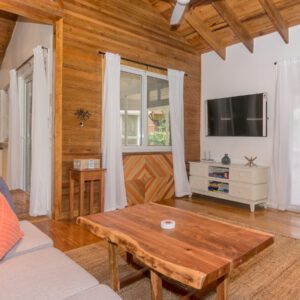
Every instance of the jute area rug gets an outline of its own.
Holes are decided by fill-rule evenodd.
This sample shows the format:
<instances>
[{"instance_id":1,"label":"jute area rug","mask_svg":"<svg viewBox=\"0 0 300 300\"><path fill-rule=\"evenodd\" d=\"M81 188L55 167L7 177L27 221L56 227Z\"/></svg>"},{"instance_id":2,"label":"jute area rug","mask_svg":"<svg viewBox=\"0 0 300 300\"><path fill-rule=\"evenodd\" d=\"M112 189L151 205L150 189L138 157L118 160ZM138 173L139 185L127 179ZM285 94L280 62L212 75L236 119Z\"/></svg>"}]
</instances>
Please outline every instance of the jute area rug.
<instances>
[{"instance_id":1,"label":"jute area rug","mask_svg":"<svg viewBox=\"0 0 300 300\"><path fill-rule=\"evenodd\" d=\"M236 300L252 299L271 300L293 300L300 299L300 240L295 239L279 235L275 235L275 243L248 261L231 272L229 283L229 299ZM109 285L108 256L106 245L104 242L100 242L66 252L66 254L99 280L100 283L104 283ZM122 298L126 300L146 300L151 299L150 281L147 277L137 282L122 289L119 293ZM126 262L120 256L119 263L121 276L125 275L132 272L132 267L126 265ZM164 299L169 300L178 299L179 295L169 290L164 289ZM212 291L202 299L208 300L215 299L215 293Z\"/></svg>"}]
</instances>

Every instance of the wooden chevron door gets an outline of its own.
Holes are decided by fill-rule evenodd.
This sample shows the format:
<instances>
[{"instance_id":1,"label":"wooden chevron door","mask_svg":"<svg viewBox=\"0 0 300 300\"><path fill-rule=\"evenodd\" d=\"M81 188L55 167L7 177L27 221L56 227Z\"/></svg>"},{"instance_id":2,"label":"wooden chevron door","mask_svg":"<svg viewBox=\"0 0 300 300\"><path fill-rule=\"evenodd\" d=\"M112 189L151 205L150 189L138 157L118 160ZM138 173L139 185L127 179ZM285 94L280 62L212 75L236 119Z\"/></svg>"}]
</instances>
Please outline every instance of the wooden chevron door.
<instances>
[{"instance_id":1,"label":"wooden chevron door","mask_svg":"<svg viewBox=\"0 0 300 300\"><path fill-rule=\"evenodd\" d=\"M126 192L128 205L150 202L151 201L156 202L165 199L169 199L173 198L175 193L174 186L172 155L171 153L143 154L135 154L131 155L129 154L124 156L123 160L124 164L124 169Z\"/></svg>"}]
</instances>

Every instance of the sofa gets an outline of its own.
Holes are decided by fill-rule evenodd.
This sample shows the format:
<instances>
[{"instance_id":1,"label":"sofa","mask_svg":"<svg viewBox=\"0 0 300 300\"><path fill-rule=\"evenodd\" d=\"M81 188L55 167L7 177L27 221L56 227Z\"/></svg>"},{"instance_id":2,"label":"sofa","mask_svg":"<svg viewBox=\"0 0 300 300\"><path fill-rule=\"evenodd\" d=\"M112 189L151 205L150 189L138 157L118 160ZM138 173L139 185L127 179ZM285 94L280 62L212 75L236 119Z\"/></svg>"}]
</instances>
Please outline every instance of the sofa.
<instances>
[{"instance_id":1,"label":"sofa","mask_svg":"<svg viewBox=\"0 0 300 300\"><path fill-rule=\"evenodd\" d=\"M122 300L112 289L107 286L100 284L96 279L62 252L53 247L53 241L36 227L28 221L20 221L20 226L24 233L24 237L12 248L0 263L0 300L41 300L45 299L49 300L53 299L58 300L62 299L75 300Z\"/></svg>"}]
</instances>

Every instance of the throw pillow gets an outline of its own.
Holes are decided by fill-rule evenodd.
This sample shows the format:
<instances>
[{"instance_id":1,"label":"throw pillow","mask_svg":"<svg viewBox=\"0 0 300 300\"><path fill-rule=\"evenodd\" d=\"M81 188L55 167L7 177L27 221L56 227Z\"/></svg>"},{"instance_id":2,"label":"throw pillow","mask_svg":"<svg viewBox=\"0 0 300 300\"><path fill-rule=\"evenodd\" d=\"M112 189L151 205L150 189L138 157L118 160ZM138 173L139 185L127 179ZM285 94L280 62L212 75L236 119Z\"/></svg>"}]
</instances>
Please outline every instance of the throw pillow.
<instances>
[{"instance_id":1,"label":"throw pillow","mask_svg":"<svg viewBox=\"0 0 300 300\"><path fill-rule=\"evenodd\" d=\"M0 261L4 257L9 250L22 238L24 234L20 228L19 222L17 217L9 205L5 198L3 194L0 193Z\"/></svg>"},{"instance_id":2,"label":"throw pillow","mask_svg":"<svg viewBox=\"0 0 300 300\"><path fill-rule=\"evenodd\" d=\"M0 193L2 193L8 202L13 211L16 213L16 209L14 204L12 200L12 196L11 195L8 187L6 183L2 177L0 175Z\"/></svg>"}]
</instances>

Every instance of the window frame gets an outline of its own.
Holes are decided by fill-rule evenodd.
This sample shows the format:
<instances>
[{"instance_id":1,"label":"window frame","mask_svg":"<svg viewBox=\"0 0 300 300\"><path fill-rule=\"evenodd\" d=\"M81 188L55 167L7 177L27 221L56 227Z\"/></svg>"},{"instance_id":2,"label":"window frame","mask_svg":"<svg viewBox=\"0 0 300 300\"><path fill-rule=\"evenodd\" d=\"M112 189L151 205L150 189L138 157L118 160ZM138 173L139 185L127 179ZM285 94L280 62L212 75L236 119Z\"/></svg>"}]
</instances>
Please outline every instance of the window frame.
<instances>
[{"instance_id":1,"label":"window frame","mask_svg":"<svg viewBox=\"0 0 300 300\"><path fill-rule=\"evenodd\" d=\"M28 119L27 110L27 83L31 81L32 83L32 90L33 88L33 58L30 62L24 66L17 72L18 80L19 100L21 104L21 117L20 121L22 126L21 132L22 138L22 142L21 146L22 150L22 170L23 168L22 177L22 187L26 192L30 192L31 172L31 157L29 160L28 151L30 151L30 156L32 156L32 133L31 131L30 136L26 136L27 132L27 121L32 122L32 114L30 119ZM32 94L31 96L31 106L32 104Z\"/></svg>"},{"instance_id":2,"label":"window frame","mask_svg":"<svg viewBox=\"0 0 300 300\"><path fill-rule=\"evenodd\" d=\"M168 81L168 76L166 75L156 73L124 65L121 65L121 72L125 72L141 76L141 85L142 83L141 91L142 95L141 116L141 143L143 143L139 146L126 146L122 145L122 153L147 152L172 152L172 145L168 146L148 146L148 133L147 128L148 130L147 105L147 76L160 79Z\"/></svg>"}]
</instances>

